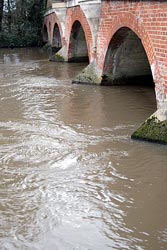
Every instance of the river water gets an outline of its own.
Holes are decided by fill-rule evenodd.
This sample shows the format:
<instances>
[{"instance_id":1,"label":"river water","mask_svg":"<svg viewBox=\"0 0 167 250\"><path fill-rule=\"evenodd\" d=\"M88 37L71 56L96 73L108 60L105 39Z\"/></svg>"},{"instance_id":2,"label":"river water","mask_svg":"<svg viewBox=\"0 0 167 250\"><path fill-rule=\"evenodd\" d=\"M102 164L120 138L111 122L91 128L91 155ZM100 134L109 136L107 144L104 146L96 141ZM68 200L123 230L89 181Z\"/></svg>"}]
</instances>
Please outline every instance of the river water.
<instances>
[{"instance_id":1,"label":"river water","mask_svg":"<svg viewBox=\"0 0 167 250\"><path fill-rule=\"evenodd\" d=\"M156 110L154 90L150 87L138 86L125 86L103 87L71 84L72 78L85 67L85 64L73 64L48 62L46 55L37 49L22 49L18 50L0 50L0 57L0 250L138 250L167 250L167 147L162 145L130 140L130 135L146 118Z\"/></svg>"}]
</instances>

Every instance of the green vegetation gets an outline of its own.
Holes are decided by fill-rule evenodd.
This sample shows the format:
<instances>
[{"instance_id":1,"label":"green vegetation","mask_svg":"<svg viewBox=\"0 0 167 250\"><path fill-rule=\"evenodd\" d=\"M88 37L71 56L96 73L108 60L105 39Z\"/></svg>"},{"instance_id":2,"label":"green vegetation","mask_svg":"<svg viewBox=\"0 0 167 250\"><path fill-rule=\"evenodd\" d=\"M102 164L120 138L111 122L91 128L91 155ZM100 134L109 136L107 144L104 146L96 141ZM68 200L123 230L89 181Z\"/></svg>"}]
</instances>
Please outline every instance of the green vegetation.
<instances>
[{"instance_id":1,"label":"green vegetation","mask_svg":"<svg viewBox=\"0 0 167 250\"><path fill-rule=\"evenodd\" d=\"M42 33L43 17L45 9L46 4L46 0L0 0L0 47L10 47L8 48L18 47L39 46L43 45L42 38Z\"/></svg>"},{"instance_id":2,"label":"green vegetation","mask_svg":"<svg viewBox=\"0 0 167 250\"><path fill-rule=\"evenodd\" d=\"M155 142L165 144L167 144L167 121L160 121L154 116L153 116L147 120L146 121L144 124L142 124L140 128L131 135L132 139L138 139Z\"/></svg>"},{"instance_id":3,"label":"green vegetation","mask_svg":"<svg viewBox=\"0 0 167 250\"><path fill-rule=\"evenodd\" d=\"M56 54L53 55L50 59L50 61L57 62L64 62L64 60L63 56L60 55L56 53Z\"/></svg>"}]
</instances>

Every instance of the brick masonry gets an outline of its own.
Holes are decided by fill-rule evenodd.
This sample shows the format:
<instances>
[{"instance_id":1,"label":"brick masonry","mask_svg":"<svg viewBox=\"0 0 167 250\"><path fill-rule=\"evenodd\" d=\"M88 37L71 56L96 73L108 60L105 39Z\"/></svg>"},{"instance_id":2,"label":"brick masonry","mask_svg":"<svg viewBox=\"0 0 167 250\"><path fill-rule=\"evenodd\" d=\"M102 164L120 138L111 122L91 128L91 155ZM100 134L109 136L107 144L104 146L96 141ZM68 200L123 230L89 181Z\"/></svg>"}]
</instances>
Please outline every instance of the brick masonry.
<instances>
[{"instance_id":1,"label":"brick masonry","mask_svg":"<svg viewBox=\"0 0 167 250\"><path fill-rule=\"evenodd\" d=\"M66 46L67 56L68 59L68 54L71 30L75 21L79 21L84 31L88 50L89 62L96 60L98 72L102 74L104 66L105 58L110 41L116 32L123 27L128 27L138 36L142 43L146 53L151 69L155 85L155 89L157 102L157 106L160 107L167 99L167 1L161 1L101 1L101 11L100 13L98 30L97 35L91 28L92 24L90 19L86 19L86 14L83 10L82 6L77 6L66 8L64 23L64 30L63 32L62 22L60 22L60 18L56 15L56 11L45 16L44 21L44 25L46 25L48 32L49 41L52 41L53 37L53 31L55 23L58 25L60 32L63 47ZM94 44L94 40L96 40L96 44Z\"/></svg>"},{"instance_id":2,"label":"brick masonry","mask_svg":"<svg viewBox=\"0 0 167 250\"><path fill-rule=\"evenodd\" d=\"M134 31L141 40L148 58L150 64L155 85L156 94L158 105L160 105L164 100L167 96L167 1L140 1L136 2L130 1L103 1L101 7L101 12L99 30L98 34L97 55L98 69L102 71L104 64L105 56L109 43L116 31L122 27L127 27Z\"/></svg>"},{"instance_id":3,"label":"brick masonry","mask_svg":"<svg viewBox=\"0 0 167 250\"><path fill-rule=\"evenodd\" d=\"M48 39L50 43L51 44L52 44L53 38L53 33L55 24L58 25L59 30L61 39L62 46L66 45L66 43L63 33L62 26L58 17L55 12L52 12L52 13L46 16L45 15L43 26L43 31L45 26L46 27L48 35Z\"/></svg>"}]
</instances>

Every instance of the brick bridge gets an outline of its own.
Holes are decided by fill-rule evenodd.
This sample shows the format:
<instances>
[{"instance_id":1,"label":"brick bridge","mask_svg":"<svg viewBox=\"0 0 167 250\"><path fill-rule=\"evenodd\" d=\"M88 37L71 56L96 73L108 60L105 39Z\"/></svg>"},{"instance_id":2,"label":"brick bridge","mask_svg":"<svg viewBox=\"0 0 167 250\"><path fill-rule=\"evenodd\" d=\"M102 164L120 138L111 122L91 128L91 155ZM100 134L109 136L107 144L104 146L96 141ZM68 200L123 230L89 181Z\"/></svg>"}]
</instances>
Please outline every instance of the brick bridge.
<instances>
[{"instance_id":1,"label":"brick bridge","mask_svg":"<svg viewBox=\"0 0 167 250\"><path fill-rule=\"evenodd\" d=\"M103 0L77 0L55 1L47 0L47 10L44 17L43 34L44 41L51 45L57 52L52 59L58 61L88 61L89 65L74 79L74 82L81 83L86 83L102 85L109 85L131 83L139 81L147 84L151 81L154 85L157 104L157 111L154 115L156 122L164 126L167 122L167 1L163 0L152 0L148 1L142 0ZM152 140L160 141L156 138Z\"/></svg>"}]
</instances>

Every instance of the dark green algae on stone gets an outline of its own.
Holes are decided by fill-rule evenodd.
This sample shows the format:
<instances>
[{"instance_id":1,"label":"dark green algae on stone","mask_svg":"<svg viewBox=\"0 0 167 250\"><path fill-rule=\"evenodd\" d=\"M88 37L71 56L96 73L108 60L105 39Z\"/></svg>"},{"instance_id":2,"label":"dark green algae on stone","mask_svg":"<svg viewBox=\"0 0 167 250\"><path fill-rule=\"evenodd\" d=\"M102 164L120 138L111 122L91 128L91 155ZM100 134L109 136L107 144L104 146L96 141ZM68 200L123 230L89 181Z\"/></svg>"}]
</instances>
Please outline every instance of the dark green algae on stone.
<instances>
[{"instance_id":1,"label":"dark green algae on stone","mask_svg":"<svg viewBox=\"0 0 167 250\"><path fill-rule=\"evenodd\" d=\"M49 60L49 61L58 62L64 62L65 61L63 57L63 56L60 55L56 53L57 54L52 55Z\"/></svg>"},{"instance_id":2,"label":"dark green algae on stone","mask_svg":"<svg viewBox=\"0 0 167 250\"><path fill-rule=\"evenodd\" d=\"M163 121L160 121L157 117L153 116L152 116L143 123L131 136L132 139L145 140L145 141L154 142L162 144L166 144L167 146L167 120Z\"/></svg>"}]
</instances>

